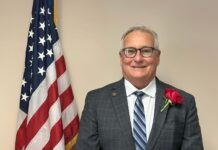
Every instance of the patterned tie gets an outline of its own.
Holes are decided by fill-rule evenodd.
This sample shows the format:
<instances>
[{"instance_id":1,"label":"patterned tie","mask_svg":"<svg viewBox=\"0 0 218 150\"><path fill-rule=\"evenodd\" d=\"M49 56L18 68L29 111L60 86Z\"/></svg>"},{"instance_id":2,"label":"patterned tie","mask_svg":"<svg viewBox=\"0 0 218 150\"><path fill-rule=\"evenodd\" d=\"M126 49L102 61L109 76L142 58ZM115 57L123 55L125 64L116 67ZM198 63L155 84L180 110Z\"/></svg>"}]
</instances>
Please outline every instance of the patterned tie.
<instances>
[{"instance_id":1,"label":"patterned tie","mask_svg":"<svg viewBox=\"0 0 218 150\"><path fill-rule=\"evenodd\" d=\"M142 97L144 94L144 93L140 91L133 92L136 96L137 97L134 108L133 123L133 136L135 140L135 142L136 150L146 150L146 145L147 141L146 130L145 118L144 109L142 101Z\"/></svg>"}]
</instances>

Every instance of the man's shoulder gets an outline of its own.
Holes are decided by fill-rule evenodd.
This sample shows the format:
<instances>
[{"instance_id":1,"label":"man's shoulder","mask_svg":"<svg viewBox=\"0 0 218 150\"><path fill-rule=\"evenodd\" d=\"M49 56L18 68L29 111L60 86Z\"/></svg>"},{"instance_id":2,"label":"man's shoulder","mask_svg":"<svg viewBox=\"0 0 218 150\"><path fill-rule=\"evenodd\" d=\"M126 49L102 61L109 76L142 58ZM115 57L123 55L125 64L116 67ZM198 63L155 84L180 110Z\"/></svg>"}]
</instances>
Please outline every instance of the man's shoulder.
<instances>
[{"instance_id":1,"label":"man's shoulder","mask_svg":"<svg viewBox=\"0 0 218 150\"><path fill-rule=\"evenodd\" d=\"M157 84L157 87L163 88L164 89L168 88L178 91L184 98L188 97L186 98L194 98L194 96L190 93L183 89L176 86L162 81L157 78L157 82L156 80Z\"/></svg>"},{"instance_id":2,"label":"man's shoulder","mask_svg":"<svg viewBox=\"0 0 218 150\"><path fill-rule=\"evenodd\" d=\"M92 90L87 93L90 94L98 94L111 92L112 90L119 89L123 87L124 87L124 82L123 77L121 80L110 83L98 88Z\"/></svg>"}]
</instances>

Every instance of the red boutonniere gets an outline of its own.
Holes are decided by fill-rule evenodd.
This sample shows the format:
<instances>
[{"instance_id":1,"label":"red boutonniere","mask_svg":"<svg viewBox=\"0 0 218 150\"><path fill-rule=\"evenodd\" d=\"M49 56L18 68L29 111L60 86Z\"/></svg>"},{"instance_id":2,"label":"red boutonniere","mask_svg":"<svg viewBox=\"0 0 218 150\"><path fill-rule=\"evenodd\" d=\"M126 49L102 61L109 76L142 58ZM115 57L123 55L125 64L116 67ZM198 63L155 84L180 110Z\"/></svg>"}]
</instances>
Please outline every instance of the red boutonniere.
<instances>
[{"instance_id":1,"label":"red boutonniere","mask_svg":"<svg viewBox=\"0 0 218 150\"><path fill-rule=\"evenodd\" d=\"M164 105L162 109L161 110L162 113L168 106L169 108L169 105L181 105L183 102L183 98L178 91L168 88L165 89L165 94L164 99L166 100Z\"/></svg>"}]
</instances>

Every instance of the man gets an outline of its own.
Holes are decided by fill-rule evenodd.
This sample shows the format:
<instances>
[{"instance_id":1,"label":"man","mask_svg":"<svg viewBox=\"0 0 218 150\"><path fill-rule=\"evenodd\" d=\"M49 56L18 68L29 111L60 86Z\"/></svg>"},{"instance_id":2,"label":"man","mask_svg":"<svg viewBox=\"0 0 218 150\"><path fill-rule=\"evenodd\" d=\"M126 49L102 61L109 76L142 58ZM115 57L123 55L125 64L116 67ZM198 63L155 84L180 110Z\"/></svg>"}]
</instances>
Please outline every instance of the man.
<instances>
[{"instance_id":1,"label":"man","mask_svg":"<svg viewBox=\"0 0 218 150\"><path fill-rule=\"evenodd\" d=\"M143 26L130 28L123 36L123 48L120 52L120 62L124 78L117 82L108 85L102 88L91 91L87 94L85 106L82 115L77 145L77 150L203 150L202 140L195 101L193 96L181 90L160 81L156 76L156 70L160 60L160 55L161 53L158 46L158 38L156 33L152 30Z\"/></svg>"}]
</instances>

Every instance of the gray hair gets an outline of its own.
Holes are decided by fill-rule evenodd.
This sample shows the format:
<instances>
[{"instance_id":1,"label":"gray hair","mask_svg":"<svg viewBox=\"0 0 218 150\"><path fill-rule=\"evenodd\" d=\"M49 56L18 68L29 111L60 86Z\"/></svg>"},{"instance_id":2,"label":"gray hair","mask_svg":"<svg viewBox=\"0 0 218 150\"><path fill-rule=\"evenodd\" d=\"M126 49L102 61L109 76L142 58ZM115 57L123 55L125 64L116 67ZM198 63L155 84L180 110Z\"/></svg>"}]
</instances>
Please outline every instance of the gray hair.
<instances>
[{"instance_id":1,"label":"gray hair","mask_svg":"<svg viewBox=\"0 0 218 150\"><path fill-rule=\"evenodd\" d=\"M122 42L123 42L127 35L132 32L137 31L139 31L150 34L153 38L154 40L154 48L159 50L159 46L158 37L157 33L151 29L145 26L135 26L130 28L123 34L122 38Z\"/></svg>"}]
</instances>

